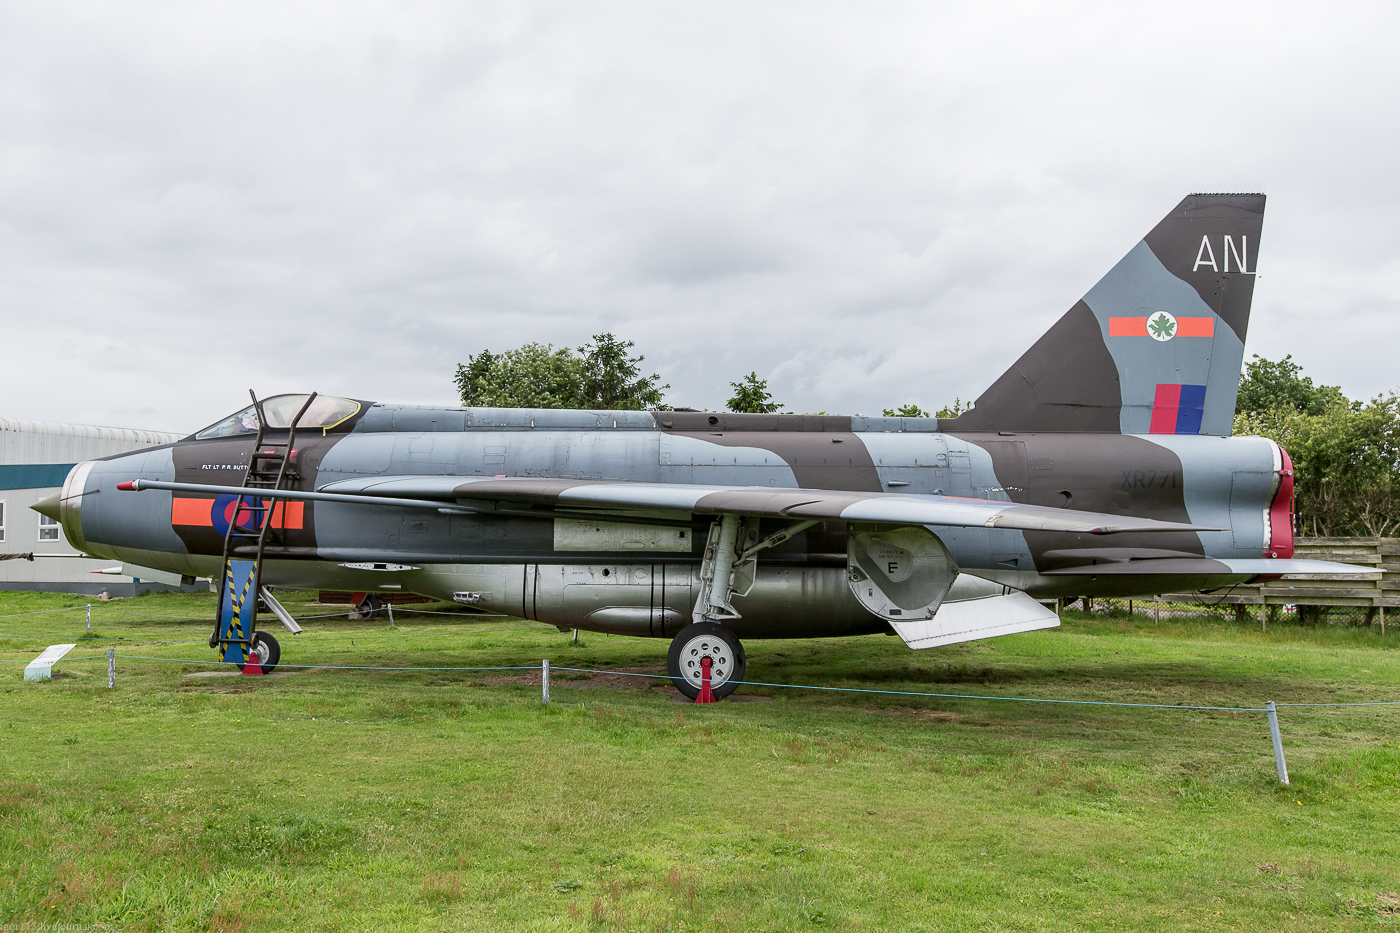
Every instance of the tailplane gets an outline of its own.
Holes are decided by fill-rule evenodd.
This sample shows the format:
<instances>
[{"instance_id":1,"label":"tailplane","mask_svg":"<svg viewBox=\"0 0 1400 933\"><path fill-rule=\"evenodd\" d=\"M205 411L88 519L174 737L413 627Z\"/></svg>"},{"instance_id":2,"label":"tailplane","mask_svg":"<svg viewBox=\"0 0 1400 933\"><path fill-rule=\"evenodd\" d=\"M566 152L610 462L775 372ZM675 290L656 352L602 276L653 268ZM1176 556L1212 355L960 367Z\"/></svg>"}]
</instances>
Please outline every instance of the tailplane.
<instances>
[{"instance_id":1,"label":"tailplane","mask_svg":"<svg viewBox=\"0 0 1400 933\"><path fill-rule=\"evenodd\" d=\"M1184 199L976 401L975 407L954 419L940 419L940 430L959 432L1010 431L1230 435L1250 312L1265 201L1263 194L1193 194Z\"/></svg>"}]
</instances>

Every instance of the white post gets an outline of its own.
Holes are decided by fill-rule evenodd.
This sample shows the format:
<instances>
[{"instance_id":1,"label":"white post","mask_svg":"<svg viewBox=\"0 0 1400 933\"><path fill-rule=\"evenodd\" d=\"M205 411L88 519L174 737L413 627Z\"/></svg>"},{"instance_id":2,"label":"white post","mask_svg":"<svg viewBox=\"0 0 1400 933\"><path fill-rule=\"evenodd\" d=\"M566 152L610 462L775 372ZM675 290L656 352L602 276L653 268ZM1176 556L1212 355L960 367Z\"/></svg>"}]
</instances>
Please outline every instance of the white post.
<instances>
[{"instance_id":1,"label":"white post","mask_svg":"<svg viewBox=\"0 0 1400 933\"><path fill-rule=\"evenodd\" d=\"M86 603L86 632L89 636L91 632L91 605Z\"/></svg>"},{"instance_id":2,"label":"white post","mask_svg":"<svg viewBox=\"0 0 1400 933\"><path fill-rule=\"evenodd\" d=\"M1276 762L1278 777L1283 785L1290 785L1277 717L1275 701L1267 701L1266 708Z\"/></svg>"},{"instance_id":3,"label":"white post","mask_svg":"<svg viewBox=\"0 0 1400 933\"><path fill-rule=\"evenodd\" d=\"M386 606L390 627L394 627L394 623L392 607L392 602L386 600Z\"/></svg>"},{"instance_id":4,"label":"white post","mask_svg":"<svg viewBox=\"0 0 1400 933\"><path fill-rule=\"evenodd\" d=\"M542 702L547 705L550 701L549 694L550 680L549 661L546 659L542 661Z\"/></svg>"},{"instance_id":5,"label":"white post","mask_svg":"<svg viewBox=\"0 0 1400 933\"><path fill-rule=\"evenodd\" d=\"M108 689L115 689L116 668L115 667L115 648L109 648L108 655Z\"/></svg>"}]
</instances>

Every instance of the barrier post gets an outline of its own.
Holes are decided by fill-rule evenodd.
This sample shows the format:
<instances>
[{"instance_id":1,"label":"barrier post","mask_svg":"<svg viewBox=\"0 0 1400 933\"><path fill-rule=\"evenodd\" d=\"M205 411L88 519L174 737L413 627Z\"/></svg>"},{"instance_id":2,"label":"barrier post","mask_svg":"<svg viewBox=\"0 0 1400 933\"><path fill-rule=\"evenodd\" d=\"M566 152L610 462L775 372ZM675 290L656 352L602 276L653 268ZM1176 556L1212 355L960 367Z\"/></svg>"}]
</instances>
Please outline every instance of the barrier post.
<instances>
[{"instance_id":1,"label":"barrier post","mask_svg":"<svg viewBox=\"0 0 1400 933\"><path fill-rule=\"evenodd\" d=\"M550 684L550 678L549 661L546 659L542 661L542 703L546 705L550 702L549 692Z\"/></svg>"},{"instance_id":2,"label":"barrier post","mask_svg":"<svg viewBox=\"0 0 1400 933\"><path fill-rule=\"evenodd\" d=\"M1160 625L1160 595L1154 595L1154 625Z\"/></svg>"},{"instance_id":3,"label":"barrier post","mask_svg":"<svg viewBox=\"0 0 1400 933\"><path fill-rule=\"evenodd\" d=\"M386 606L388 617L390 627L394 627L394 623L392 606L392 602L386 601Z\"/></svg>"},{"instance_id":4,"label":"barrier post","mask_svg":"<svg viewBox=\"0 0 1400 933\"><path fill-rule=\"evenodd\" d=\"M109 648L108 653L108 689L115 689L116 668L115 667L115 648Z\"/></svg>"},{"instance_id":5,"label":"barrier post","mask_svg":"<svg viewBox=\"0 0 1400 933\"><path fill-rule=\"evenodd\" d=\"M1283 785L1288 786L1289 780L1277 717L1275 701L1267 701L1266 708L1276 763L1278 778Z\"/></svg>"},{"instance_id":6,"label":"barrier post","mask_svg":"<svg viewBox=\"0 0 1400 933\"><path fill-rule=\"evenodd\" d=\"M86 604L86 634L90 636L91 630L91 604Z\"/></svg>"}]
</instances>

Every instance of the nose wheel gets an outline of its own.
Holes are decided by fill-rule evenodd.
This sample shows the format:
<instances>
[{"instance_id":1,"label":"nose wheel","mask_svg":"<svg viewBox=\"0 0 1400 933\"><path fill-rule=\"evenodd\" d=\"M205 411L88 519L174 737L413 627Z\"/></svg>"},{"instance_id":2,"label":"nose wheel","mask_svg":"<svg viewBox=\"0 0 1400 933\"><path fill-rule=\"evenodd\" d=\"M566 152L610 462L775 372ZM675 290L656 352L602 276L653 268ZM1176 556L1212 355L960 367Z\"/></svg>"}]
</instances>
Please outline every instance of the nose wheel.
<instances>
[{"instance_id":1,"label":"nose wheel","mask_svg":"<svg viewBox=\"0 0 1400 933\"><path fill-rule=\"evenodd\" d=\"M700 695L704 676L704 659L709 658L710 687L715 697L721 699L734 692L744 677L746 669L746 657L739 639L726 627L712 622L699 622L685 627L673 638L668 654L668 672L675 687L686 697L694 699Z\"/></svg>"},{"instance_id":2,"label":"nose wheel","mask_svg":"<svg viewBox=\"0 0 1400 933\"><path fill-rule=\"evenodd\" d=\"M253 633L249 661L258 665L261 669L263 674L269 674L274 670L280 659L280 646L274 637L262 631Z\"/></svg>"}]
</instances>

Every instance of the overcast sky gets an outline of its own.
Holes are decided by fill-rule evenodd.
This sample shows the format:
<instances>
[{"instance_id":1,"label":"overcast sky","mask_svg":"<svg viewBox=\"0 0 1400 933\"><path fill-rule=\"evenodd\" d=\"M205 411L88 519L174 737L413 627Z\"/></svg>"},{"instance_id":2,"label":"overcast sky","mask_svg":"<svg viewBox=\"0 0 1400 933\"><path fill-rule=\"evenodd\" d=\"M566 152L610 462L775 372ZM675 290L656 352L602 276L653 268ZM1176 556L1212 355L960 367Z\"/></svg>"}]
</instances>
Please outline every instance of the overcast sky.
<instances>
[{"instance_id":1,"label":"overcast sky","mask_svg":"<svg viewBox=\"0 0 1400 933\"><path fill-rule=\"evenodd\" d=\"M191 431L245 404L247 394L305 390L392 402L453 403L453 368L482 347L500 351L531 341L576 346L605 330L635 341L679 405L722 408L731 381L754 369L792 411L873 412L908 401L931 407L976 396L1188 192L1261 190L1269 195L1248 352L1294 355L1314 377L1360 397L1400 386L1400 267L1397 6L1379 3L870 3L774 2L240 3L0 3L0 309L5 347L0 416Z\"/></svg>"}]
</instances>

